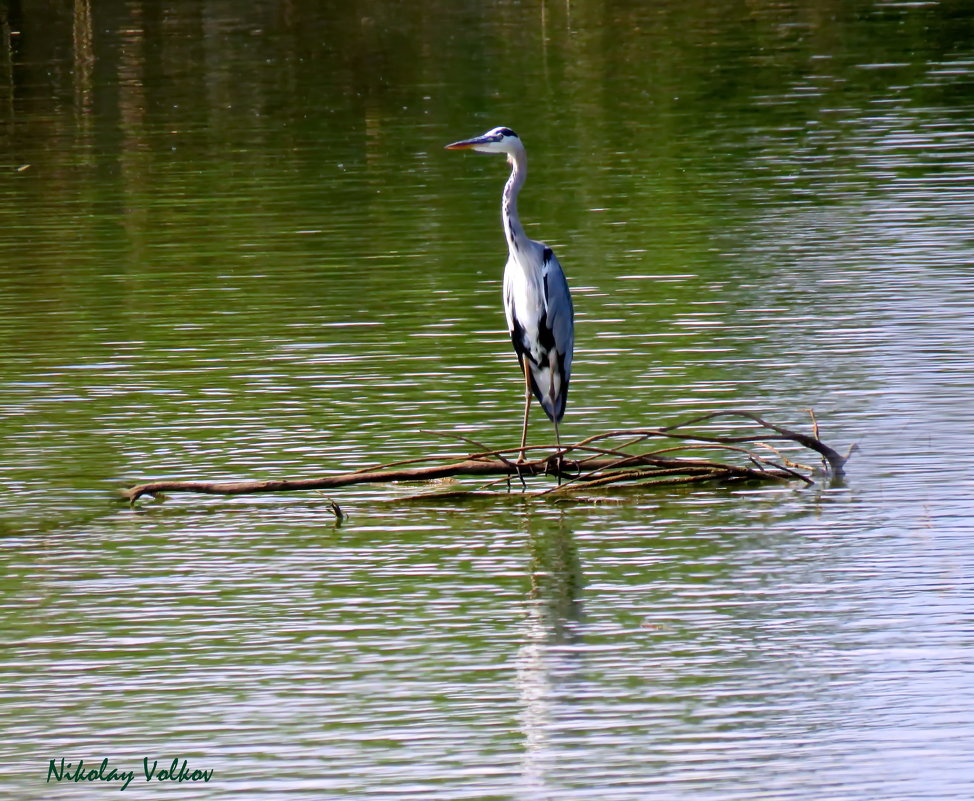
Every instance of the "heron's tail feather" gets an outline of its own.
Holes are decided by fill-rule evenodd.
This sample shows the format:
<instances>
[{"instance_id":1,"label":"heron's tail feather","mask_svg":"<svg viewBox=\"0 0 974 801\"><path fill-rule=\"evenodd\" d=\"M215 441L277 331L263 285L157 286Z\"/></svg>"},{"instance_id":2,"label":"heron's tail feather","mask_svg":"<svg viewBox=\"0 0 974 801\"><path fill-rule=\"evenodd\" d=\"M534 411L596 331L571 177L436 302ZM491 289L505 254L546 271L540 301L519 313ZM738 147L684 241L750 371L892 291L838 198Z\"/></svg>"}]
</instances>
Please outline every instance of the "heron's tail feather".
<instances>
[{"instance_id":1,"label":"heron's tail feather","mask_svg":"<svg viewBox=\"0 0 974 801\"><path fill-rule=\"evenodd\" d=\"M561 421L564 415L566 405L570 375L563 369L563 359L559 358L555 353L551 351L549 364L540 366L530 362L531 387L534 394L548 418L556 423Z\"/></svg>"}]
</instances>

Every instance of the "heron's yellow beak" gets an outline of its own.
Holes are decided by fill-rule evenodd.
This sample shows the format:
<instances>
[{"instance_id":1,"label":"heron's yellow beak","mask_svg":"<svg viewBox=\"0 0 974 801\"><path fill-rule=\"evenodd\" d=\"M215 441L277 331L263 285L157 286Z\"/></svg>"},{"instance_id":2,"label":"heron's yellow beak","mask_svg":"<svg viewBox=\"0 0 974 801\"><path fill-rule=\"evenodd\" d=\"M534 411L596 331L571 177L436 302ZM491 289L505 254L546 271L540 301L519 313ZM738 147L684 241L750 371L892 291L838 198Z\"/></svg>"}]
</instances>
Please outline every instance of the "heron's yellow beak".
<instances>
[{"instance_id":1,"label":"heron's yellow beak","mask_svg":"<svg viewBox=\"0 0 974 801\"><path fill-rule=\"evenodd\" d=\"M471 149L478 143L478 139L472 139L470 140L463 140L446 145L445 148L453 150L464 149Z\"/></svg>"}]
</instances>

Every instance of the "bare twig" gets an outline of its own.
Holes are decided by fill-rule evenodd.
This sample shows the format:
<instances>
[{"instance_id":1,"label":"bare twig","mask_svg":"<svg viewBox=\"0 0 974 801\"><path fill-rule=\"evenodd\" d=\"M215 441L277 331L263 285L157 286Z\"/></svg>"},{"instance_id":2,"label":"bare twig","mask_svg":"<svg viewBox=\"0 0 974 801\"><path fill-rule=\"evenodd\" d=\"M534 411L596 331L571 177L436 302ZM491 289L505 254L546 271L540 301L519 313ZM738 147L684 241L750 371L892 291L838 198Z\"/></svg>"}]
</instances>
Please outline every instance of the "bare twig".
<instances>
[{"instance_id":1,"label":"bare twig","mask_svg":"<svg viewBox=\"0 0 974 801\"><path fill-rule=\"evenodd\" d=\"M762 426L778 433L780 437L758 437L754 436L741 438L710 438L709 441L737 442L752 441L756 442L765 439L779 439L790 440L822 455L833 475L840 478L844 473L844 466L846 459L833 449L822 442L814 436L803 434L771 423L757 415L746 411L735 411L723 412L717 411L660 430L666 432L720 417L743 417L751 420Z\"/></svg>"}]
</instances>

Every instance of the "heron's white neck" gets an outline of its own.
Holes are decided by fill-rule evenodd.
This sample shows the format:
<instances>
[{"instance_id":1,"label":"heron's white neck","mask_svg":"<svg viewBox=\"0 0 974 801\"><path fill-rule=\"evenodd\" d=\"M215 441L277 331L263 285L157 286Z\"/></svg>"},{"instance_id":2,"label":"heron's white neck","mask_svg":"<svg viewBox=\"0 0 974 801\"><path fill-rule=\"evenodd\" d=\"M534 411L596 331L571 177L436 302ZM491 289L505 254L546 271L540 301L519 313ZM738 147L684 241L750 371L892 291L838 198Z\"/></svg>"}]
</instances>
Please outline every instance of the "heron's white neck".
<instances>
[{"instance_id":1,"label":"heron's white neck","mask_svg":"<svg viewBox=\"0 0 974 801\"><path fill-rule=\"evenodd\" d=\"M527 166L526 154L522 148L508 153L508 160L512 167L512 171L503 191L502 202L502 219L510 253L514 255L526 248L528 240L519 219L517 207L517 198L526 178Z\"/></svg>"}]
</instances>

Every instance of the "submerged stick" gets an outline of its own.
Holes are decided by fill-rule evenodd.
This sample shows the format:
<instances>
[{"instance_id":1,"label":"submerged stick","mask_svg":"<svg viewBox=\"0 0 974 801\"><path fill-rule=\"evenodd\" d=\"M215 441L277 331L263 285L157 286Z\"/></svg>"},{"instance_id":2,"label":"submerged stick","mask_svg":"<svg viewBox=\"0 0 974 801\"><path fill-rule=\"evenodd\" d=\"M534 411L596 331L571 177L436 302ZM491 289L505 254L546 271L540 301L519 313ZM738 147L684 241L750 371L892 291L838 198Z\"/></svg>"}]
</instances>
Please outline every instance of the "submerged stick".
<instances>
[{"instance_id":1,"label":"submerged stick","mask_svg":"<svg viewBox=\"0 0 974 801\"><path fill-rule=\"evenodd\" d=\"M510 473L508 465L501 461L464 460L447 464L426 467L363 471L306 479L261 480L221 482L165 480L140 484L123 491L123 497L134 503L140 497L147 494L153 495L166 492L190 492L219 495L236 495L336 488L358 484L432 480L460 475L493 475ZM522 465L523 470L531 472L531 465Z\"/></svg>"}]
</instances>

